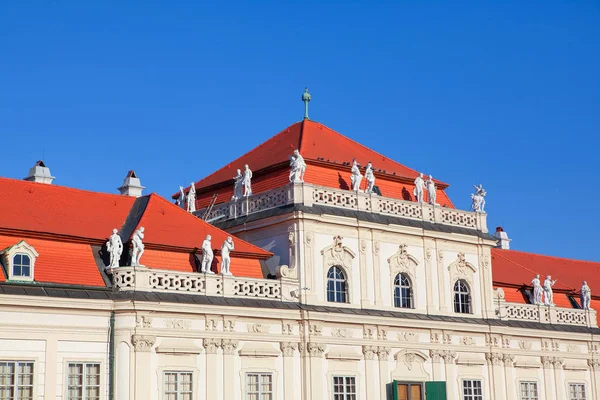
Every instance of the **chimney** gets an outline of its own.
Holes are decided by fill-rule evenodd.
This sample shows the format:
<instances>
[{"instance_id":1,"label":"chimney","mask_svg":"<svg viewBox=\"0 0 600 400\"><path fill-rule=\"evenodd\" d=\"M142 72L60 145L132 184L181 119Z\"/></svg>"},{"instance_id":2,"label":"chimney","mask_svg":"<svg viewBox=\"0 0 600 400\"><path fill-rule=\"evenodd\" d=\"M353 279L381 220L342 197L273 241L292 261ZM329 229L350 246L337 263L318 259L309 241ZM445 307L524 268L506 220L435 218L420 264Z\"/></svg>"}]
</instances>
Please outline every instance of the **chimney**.
<instances>
[{"instance_id":1,"label":"chimney","mask_svg":"<svg viewBox=\"0 0 600 400\"><path fill-rule=\"evenodd\" d=\"M127 175L121 187L118 188L121 194L134 197L138 197L142 196L142 192L145 187L141 186L140 180L137 176L134 170L130 170Z\"/></svg>"},{"instance_id":2,"label":"chimney","mask_svg":"<svg viewBox=\"0 0 600 400\"><path fill-rule=\"evenodd\" d=\"M498 241L496 246L497 248L506 249L510 249L510 245L509 244L512 240L508 238L508 234L504 231L502 227L497 227L496 229L495 236Z\"/></svg>"},{"instance_id":3,"label":"chimney","mask_svg":"<svg viewBox=\"0 0 600 400\"><path fill-rule=\"evenodd\" d=\"M51 184L55 177L51 176L50 169L46 167L43 161L39 159L35 164L29 171L29 175L23 179L29 181L47 184Z\"/></svg>"}]
</instances>

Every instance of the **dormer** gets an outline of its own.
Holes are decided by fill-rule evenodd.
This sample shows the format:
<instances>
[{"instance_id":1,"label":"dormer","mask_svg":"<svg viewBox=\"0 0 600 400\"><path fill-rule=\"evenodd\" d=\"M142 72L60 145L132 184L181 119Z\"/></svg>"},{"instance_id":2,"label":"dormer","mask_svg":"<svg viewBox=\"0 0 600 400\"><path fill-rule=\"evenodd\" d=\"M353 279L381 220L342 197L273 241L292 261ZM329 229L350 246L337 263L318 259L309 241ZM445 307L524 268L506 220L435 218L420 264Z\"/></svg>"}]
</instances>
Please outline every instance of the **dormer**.
<instances>
[{"instance_id":1,"label":"dormer","mask_svg":"<svg viewBox=\"0 0 600 400\"><path fill-rule=\"evenodd\" d=\"M32 282L34 279L34 270L35 262L39 254L31 245L22 240L16 244L1 251L0 254L3 257L7 270L8 281L27 281Z\"/></svg>"},{"instance_id":2,"label":"dormer","mask_svg":"<svg viewBox=\"0 0 600 400\"><path fill-rule=\"evenodd\" d=\"M50 170L45 164L43 160L38 160L35 164L30 170L28 176L23 179L29 181L47 184L51 184L55 177L51 175Z\"/></svg>"}]
</instances>

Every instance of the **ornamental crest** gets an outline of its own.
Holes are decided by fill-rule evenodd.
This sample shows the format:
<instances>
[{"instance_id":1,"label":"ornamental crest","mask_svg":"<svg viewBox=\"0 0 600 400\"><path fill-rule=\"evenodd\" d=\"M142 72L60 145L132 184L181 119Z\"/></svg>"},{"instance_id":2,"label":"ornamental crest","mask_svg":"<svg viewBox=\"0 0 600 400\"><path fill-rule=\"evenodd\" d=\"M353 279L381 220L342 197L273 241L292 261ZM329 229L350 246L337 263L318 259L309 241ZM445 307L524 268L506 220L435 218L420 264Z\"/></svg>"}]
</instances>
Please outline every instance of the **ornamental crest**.
<instances>
[{"instance_id":1,"label":"ornamental crest","mask_svg":"<svg viewBox=\"0 0 600 400\"><path fill-rule=\"evenodd\" d=\"M473 276L476 271L475 267L473 265L466 261L465 253L462 252L458 253L457 258L453 263L448 266L448 270L451 276L451 281L453 282L457 280L464 280L471 285L473 284Z\"/></svg>"},{"instance_id":2,"label":"ornamental crest","mask_svg":"<svg viewBox=\"0 0 600 400\"><path fill-rule=\"evenodd\" d=\"M333 245L327 247L320 252L324 257L324 266L329 267L336 265L343 266L350 269L352 265L352 261L355 257L355 253L347 247L343 246L342 242L343 238L338 235L333 238Z\"/></svg>"},{"instance_id":3,"label":"ornamental crest","mask_svg":"<svg viewBox=\"0 0 600 400\"><path fill-rule=\"evenodd\" d=\"M418 263L417 259L409 254L408 253L408 248L406 244L400 244L398 251L393 255L387 259L392 273L394 275L397 273L404 273L408 274L413 281L416 279L416 267Z\"/></svg>"}]
</instances>

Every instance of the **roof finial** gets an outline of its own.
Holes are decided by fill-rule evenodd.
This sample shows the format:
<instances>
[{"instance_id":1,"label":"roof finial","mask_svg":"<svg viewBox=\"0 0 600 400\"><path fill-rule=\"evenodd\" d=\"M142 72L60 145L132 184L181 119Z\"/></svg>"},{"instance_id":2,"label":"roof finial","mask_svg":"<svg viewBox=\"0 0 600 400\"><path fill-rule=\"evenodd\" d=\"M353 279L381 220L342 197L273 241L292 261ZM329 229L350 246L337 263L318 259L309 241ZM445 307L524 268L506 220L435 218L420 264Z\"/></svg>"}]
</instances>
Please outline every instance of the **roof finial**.
<instances>
[{"instance_id":1,"label":"roof finial","mask_svg":"<svg viewBox=\"0 0 600 400\"><path fill-rule=\"evenodd\" d=\"M311 98L311 96L308 91L308 88L305 88L305 91L302 96L302 101L304 102L305 106L305 112L304 119L310 119L308 115L308 103L310 102Z\"/></svg>"}]
</instances>

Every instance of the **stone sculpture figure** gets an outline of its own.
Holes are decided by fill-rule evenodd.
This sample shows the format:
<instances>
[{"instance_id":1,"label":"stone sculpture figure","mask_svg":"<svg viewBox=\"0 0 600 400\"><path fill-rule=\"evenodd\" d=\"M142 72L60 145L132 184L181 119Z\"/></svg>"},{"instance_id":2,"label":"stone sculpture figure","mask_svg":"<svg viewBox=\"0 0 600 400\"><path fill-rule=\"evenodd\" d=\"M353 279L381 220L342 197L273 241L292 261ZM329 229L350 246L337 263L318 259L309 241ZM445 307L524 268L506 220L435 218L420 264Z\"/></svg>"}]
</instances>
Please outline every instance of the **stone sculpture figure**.
<instances>
[{"instance_id":1,"label":"stone sculpture figure","mask_svg":"<svg viewBox=\"0 0 600 400\"><path fill-rule=\"evenodd\" d=\"M420 173L416 178L414 182L415 186L413 193L415 196L418 203L423 203L423 198L425 187L425 182L423 178L423 173Z\"/></svg>"},{"instance_id":2,"label":"stone sculpture figure","mask_svg":"<svg viewBox=\"0 0 600 400\"><path fill-rule=\"evenodd\" d=\"M351 178L352 190L355 191L360 191L360 185L363 177L361 173L360 172L360 167L356 160L357 159L354 159L352 164L351 171Z\"/></svg>"},{"instance_id":3,"label":"stone sculpture figure","mask_svg":"<svg viewBox=\"0 0 600 400\"><path fill-rule=\"evenodd\" d=\"M228 236L224 242L221 249L222 260L221 267L221 275L232 275L230 271L231 258L230 257L230 252L234 250L234 244L231 236Z\"/></svg>"},{"instance_id":4,"label":"stone sculpture figure","mask_svg":"<svg viewBox=\"0 0 600 400\"><path fill-rule=\"evenodd\" d=\"M139 266L141 257L144 252L144 246L143 242L144 236L144 227L141 227L135 231L132 238L132 253L131 266Z\"/></svg>"},{"instance_id":5,"label":"stone sculpture figure","mask_svg":"<svg viewBox=\"0 0 600 400\"><path fill-rule=\"evenodd\" d=\"M110 255L110 259L109 268L115 268L119 267L119 263L123 250L123 245L117 229L113 229L112 234L106 244L107 250Z\"/></svg>"},{"instance_id":6,"label":"stone sculpture figure","mask_svg":"<svg viewBox=\"0 0 600 400\"><path fill-rule=\"evenodd\" d=\"M538 274L531 282L531 283L533 287L533 302L536 306L542 304L542 295L543 291L540 280L540 275Z\"/></svg>"},{"instance_id":7,"label":"stone sculpture figure","mask_svg":"<svg viewBox=\"0 0 600 400\"><path fill-rule=\"evenodd\" d=\"M190 186L190 190L189 191L186 199L187 203L187 210L190 214L196 211L196 191L194 182L192 182Z\"/></svg>"},{"instance_id":8,"label":"stone sculpture figure","mask_svg":"<svg viewBox=\"0 0 600 400\"><path fill-rule=\"evenodd\" d=\"M242 179L242 183L244 191L243 193L243 197L247 197L251 195L252 195L251 181L252 177L252 172L247 164L246 163L244 173Z\"/></svg>"},{"instance_id":9,"label":"stone sculpture figure","mask_svg":"<svg viewBox=\"0 0 600 400\"><path fill-rule=\"evenodd\" d=\"M432 178L432 175L428 175L430 176L426 182L426 186L429 199L429 204L433 205L437 205L436 200L437 195L436 188L435 184Z\"/></svg>"},{"instance_id":10,"label":"stone sculpture figure","mask_svg":"<svg viewBox=\"0 0 600 400\"><path fill-rule=\"evenodd\" d=\"M551 280L551 276L549 275L548 275L545 280L543 285L544 297L544 304L548 306L552 306L554 305L553 300L553 292L552 287L556 282L556 280Z\"/></svg>"},{"instance_id":11,"label":"stone sculpture figure","mask_svg":"<svg viewBox=\"0 0 600 400\"><path fill-rule=\"evenodd\" d=\"M485 201L486 191L483 189L482 184L478 184L480 185L474 185L475 190L475 194L471 194L472 204L472 210L476 212L484 212Z\"/></svg>"},{"instance_id":12,"label":"stone sculpture figure","mask_svg":"<svg viewBox=\"0 0 600 400\"><path fill-rule=\"evenodd\" d=\"M213 251L211 245L211 235L207 235L203 242L202 247L203 256L201 266L201 272L204 273L213 274L211 267L214 256Z\"/></svg>"},{"instance_id":13,"label":"stone sculpture figure","mask_svg":"<svg viewBox=\"0 0 600 400\"><path fill-rule=\"evenodd\" d=\"M186 197L185 192L183 186L179 186L180 190L180 196L177 200L177 205L178 205L182 208L186 208Z\"/></svg>"},{"instance_id":14,"label":"stone sculpture figure","mask_svg":"<svg viewBox=\"0 0 600 400\"><path fill-rule=\"evenodd\" d=\"M234 189L233 193L232 200L237 200L243 197L243 186L242 182L243 180L243 176L240 169L237 169L237 174L234 178L233 176L234 182Z\"/></svg>"},{"instance_id":15,"label":"stone sculpture figure","mask_svg":"<svg viewBox=\"0 0 600 400\"><path fill-rule=\"evenodd\" d=\"M293 155L294 156L290 156L290 165L291 169L290 171L289 178L290 182L295 183L300 183L304 182L304 176L307 166L303 158L300 154L298 150L294 150Z\"/></svg>"},{"instance_id":16,"label":"stone sculpture figure","mask_svg":"<svg viewBox=\"0 0 600 400\"><path fill-rule=\"evenodd\" d=\"M581 293L581 305L582 309L586 310L590 310L591 296L591 290L586 281L583 281L583 283L580 291Z\"/></svg>"},{"instance_id":17,"label":"stone sculpture figure","mask_svg":"<svg viewBox=\"0 0 600 400\"><path fill-rule=\"evenodd\" d=\"M372 164L370 161L367 165L365 172L365 178L367 182L367 188L364 192L369 194L373 193L373 190L375 182L375 178L373 170Z\"/></svg>"}]
</instances>

